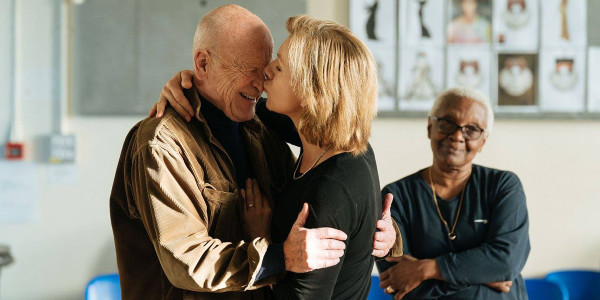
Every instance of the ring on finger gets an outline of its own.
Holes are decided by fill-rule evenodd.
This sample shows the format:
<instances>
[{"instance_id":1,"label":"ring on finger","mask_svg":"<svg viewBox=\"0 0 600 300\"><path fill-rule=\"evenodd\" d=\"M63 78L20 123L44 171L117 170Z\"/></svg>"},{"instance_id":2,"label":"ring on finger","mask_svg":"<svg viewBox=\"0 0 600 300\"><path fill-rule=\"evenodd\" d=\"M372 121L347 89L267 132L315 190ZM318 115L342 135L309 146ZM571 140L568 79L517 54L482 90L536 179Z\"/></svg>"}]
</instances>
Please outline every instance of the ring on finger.
<instances>
[{"instance_id":1,"label":"ring on finger","mask_svg":"<svg viewBox=\"0 0 600 300\"><path fill-rule=\"evenodd\" d=\"M165 96L161 94L159 100L163 100L168 101L166 97Z\"/></svg>"},{"instance_id":2,"label":"ring on finger","mask_svg":"<svg viewBox=\"0 0 600 300\"><path fill-rule=\"evenodd\" d=\"M395 291L391 286L387 286L385 290L386 293L391 294L395 292Z\"/></svg>"},{"instance_id":3,"label":"ring on finger","mask_svg":"<svg viewBox=\"0 0 600 300\"><path fill-rule=\"evenodd\" d=\"M249 208L255 207L254 206L255 204L254 203L250 203L246 206Z\"/></svg>"}]
</instances>

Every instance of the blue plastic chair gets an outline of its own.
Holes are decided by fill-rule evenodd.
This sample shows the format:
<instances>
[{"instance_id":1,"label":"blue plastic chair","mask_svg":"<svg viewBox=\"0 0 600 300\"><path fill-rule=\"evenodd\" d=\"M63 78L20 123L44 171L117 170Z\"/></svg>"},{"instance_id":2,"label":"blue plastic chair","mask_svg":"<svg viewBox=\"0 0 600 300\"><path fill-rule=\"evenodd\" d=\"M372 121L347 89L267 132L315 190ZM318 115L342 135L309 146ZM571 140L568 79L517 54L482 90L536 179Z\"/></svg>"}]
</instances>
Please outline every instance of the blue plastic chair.
<instances>
[{"instance_id":1,"label":"blue plastic chair","mask_svg":"<svg viewBox=\"0 0 600 300\"><path fill-rule=\"evenodd\" d=\"M539 279L525 279L525 285L527 292L529 300L568 300L568 295L565 287L558 284L554 282L543 279Z\"/></svg>"},{"instance_id":2,"label":"blue plastic chair","mask_svg":"<svg viewBox=\"0 0 600 300\"><path fill-rule=\"evenodd\" d=\"M380 281L380 280L379 276L374 276L374 274L371 278L371 285L368 297L368 300L389 300L393 298L391 296L384 293L383 289L379 287Z\"/></svg>"},{"instance_id":3,"label":"blue plastic chair","mask_svg":"<svg viewBox=\"0 0 600 300\"><path fill-rule=\"evenodd\" d=\"M574 270L570 270L568 271L559 271L550 273L546 276L546 280L552 281L564 286L568 293L568 300L600 300L600 272L596 271Z\"/></svg>"},{"instance_id":4,"label":"blue plastic chair","mask_svg":"<svg viewBox=\"0 0 600 300\"><path fill-rule=\"evenodd\" d=\"M119 274L107 274L105 275L101 275L94 278L89 282L86 288L85 297L86 300L121 300L121 292L119 278Z\"/></svg>"}]
</instances>

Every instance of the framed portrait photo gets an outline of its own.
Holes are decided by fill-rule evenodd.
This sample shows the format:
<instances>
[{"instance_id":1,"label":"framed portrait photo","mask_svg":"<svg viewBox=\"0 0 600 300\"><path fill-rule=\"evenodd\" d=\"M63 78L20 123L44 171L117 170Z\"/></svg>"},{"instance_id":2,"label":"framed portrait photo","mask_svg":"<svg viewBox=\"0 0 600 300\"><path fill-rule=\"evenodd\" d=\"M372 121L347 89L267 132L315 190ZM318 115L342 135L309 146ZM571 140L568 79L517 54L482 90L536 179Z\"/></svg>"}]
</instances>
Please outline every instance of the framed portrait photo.
<instances>
[{"instance_id":1,"label":"framed portrait photo","mask_svg":"<svg viewBox=\"0 0 600 300\"><path fill-rule=\"evenodd\" d=\"M553 112L582 112L585 108L585 77L586 61L585 50L542 50L540 53L540 71L539 75L540 85L540 107L542 111Z\"/></svg>"},{"instance_id":2,"label":"framed portrait photo","mask_svg":"<svg viewBox=\"0 0 600 300\"><path fill-rule=\"evenodd\" d=\"M600 51L600 47L590 47L588 51L588 110L591 112L600 112Z\"/></svg>"},{"instance_id":3,"label":"framed portrait photo","mask_svg":"<svg viewBox=\"0 0 600 300\"><path fill-rule=\"evenodd\" d=\"M541 2L542 12L542 26L541 30L542 42L542 47L563 47L567 46L579 48L587 45L587 14L586 5L587 1L579 0L544 0Z\"/></svg>"},{"instance_id":4,"label":"framed portrait photo","mask_svg":"<svg viewBox=\"0 0 600 300\"><path fill-rule=\"evenodd\" d=\"M371 46L371 51L375 60L378 74L377 78L378 84L378 111L392 111L396 109L396 64L397 66L396 57L396 52L395 48L385 47L387 46Z\"/></svg>"},{"instance_id":5,"label":"framed portrait photo","mask_svg":"<svg viewBox=\"0 0 600 300\"><path fill-rule=\"evenodd\" d=\"M401 50L400 54L398 94L399 102L398 106L400 111L429 111L435 99L444 88L444 52L442 47L406 47Z\"/></svg>"},{"instance_id":6,"label":"framed portrait photo","mask_svg":"<svg viewBox=\"0 0 600 300\"><path fill-rule=\"evenodd\" d=\"M504 111L512 111L521 112L525 111L522 107L529 107L529 110L536 110L537 103L538 75L538 54L503 53L498 55L497 95L497 102L499 110Z\"/></svg>"},{"instance_id":7,"label":"framed portrait photo","mask_svg":"<svg viewBox=\"0 0 600 300\"><path fill-rule=\"evenodd\" d=\"M498 50L509 51L537 51L538 46L539 14L539 0L494 0L494 44Z\"/></svg>"},{"instance_id":8,"label":"framed portrait photo","mask_svg":"<svg viewBox=\"0 0 600 300\"><path fill-rule=\"evenodd\" d=\"M447 59L446 88L450 88L456 86L462 86L475 89L490 97L491 63L491 53L489 49L482 49L478 47L449 47L447 51Z\"/></svg>"},{"instance_id":9,"label":"framed portrait photo","mask_svg":"<svg viewBox=\"0 0 600 300\"><path fill-rule=\"evenodd\" d=\"M444 22L445 0L406 0L400 2L400 28L401 44L406 45L428 45L441 46L445 44Z\"/></svg>"},{"instance_id":10,"label":"framed portrait photo","mask_svg":"<svg viewBox=\"0 0 600 300\"><path fill-rule=\"evenodd\" d=\"M451 0L448 7L447 42L450 44L483 44L491 42L492 30L492 9L491 0Z\"/></svg>"},{"instance_id":11,"label":"framed portrait photo","mask_svg":"<svg viewBox=\"0 0 600 300\"><path fill-rule=\"evenodd\" d=\"M353 32L356 35L369 46L374 45L393 45L397 44L397 1L391 0L350 0L350 28Z\"/></svg>"}]
</instances>

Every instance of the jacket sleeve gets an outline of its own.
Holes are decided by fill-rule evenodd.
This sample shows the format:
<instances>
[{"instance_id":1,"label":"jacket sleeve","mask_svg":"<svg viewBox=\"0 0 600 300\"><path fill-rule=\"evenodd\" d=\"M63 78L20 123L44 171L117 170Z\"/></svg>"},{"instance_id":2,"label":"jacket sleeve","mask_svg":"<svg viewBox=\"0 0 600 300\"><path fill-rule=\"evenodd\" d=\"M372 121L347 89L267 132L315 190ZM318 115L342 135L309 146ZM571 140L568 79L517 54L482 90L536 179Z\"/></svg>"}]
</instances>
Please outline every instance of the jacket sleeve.
<instances>
[{"instance_id":1,"label":"jacket sleeve","mask_svg":"<svg viewBox=\"0 0 600 300\"><path fill-rule=\"evenodd\" d=\"M423 282L416 288L407 294L407 297L421 299L434 299L446 296L450 296L456 293L469 288L467 285L458 285L438 280L427 280ZM382 196L388 193L392 193L394 197L394 202L392 203L391 212L393 218L400 231L402 250L404 254L412 255L410 248L410 236L408 235L410 224L409 219L402 205L402 200L401 193L387 187L382 190ZM383 260L377 261L378 272L380 274L396 264Z\"/></svg>"},{"instance_id":2,"label":"jacket sleeve","mask_svg":"<svg viewBox=\"0 0 600 300\"><path fill-rule=\"evenodd\" d=\"M240 291L258 288L255 279L268 246L267 239L258 238L248 243L243 241L235 244L210 237L208 230L211 218L217 217L209 215L209 205L226 205L218 202L218 197L207 200L206 196L220 193L208 185L199 186L204 180L197 180L199 175L187 165L183 156L177 151L159 143L152 143L141 147L133 156L131 168L131 186L133 198L141 220L152 243L163 270L170 282L176 287L187 290L201 292L217 292ZM237 192L219 196L238 197ZM261 285L272 283L265 281Z\"/></svg>"},{"instance_id":3,"label":"jacket sleeve","mask_svg":"<svg viewBox=\"0 0 600 300\"><path fill-rule=\"evenodd\" d=\"M513 280L519 275L525 264L530 250L528 227L528 216L525 195L521 183L516 175L506 172L500 180L499 191L493 200L492 212L489 218L489 229L487 239L481 246L458 253L449 253L436 259L443 277L449 284L483 284L492 282Z\"/></svg>"}]
</instances>

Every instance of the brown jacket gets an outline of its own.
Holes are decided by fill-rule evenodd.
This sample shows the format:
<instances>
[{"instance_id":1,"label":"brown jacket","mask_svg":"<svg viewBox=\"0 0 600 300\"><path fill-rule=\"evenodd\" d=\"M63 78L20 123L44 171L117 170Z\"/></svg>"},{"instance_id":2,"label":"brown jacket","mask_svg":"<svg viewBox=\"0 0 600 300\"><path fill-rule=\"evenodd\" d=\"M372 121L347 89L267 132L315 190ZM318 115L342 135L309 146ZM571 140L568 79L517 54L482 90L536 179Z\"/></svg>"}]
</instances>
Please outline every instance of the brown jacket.
<instances>
[{"instance_id":1,"label":"brown jacket","mask_svg":"<svg viewBox=\"0 0 600 300\"><path fill-rule=\"evenodd\" d=\"M255 278L269 243L261 237L248 242L242 227L241 197L235 181L234 167L227 153L212 134L200 110L200 101L196 90L186 92L195 109L196 117L188 124L172 109L168 109L161 119L146 119L135 125L126 138L117 169L110 199L110 211L123 299L266 299L271 294L262 287L273 282L273 277L255 283ZM293 166L293 156L286 144L276 137L256 118L242 124L248 155L262 191L271 199L285 187L285 181Z\"/></svg>"}]
</instances>

